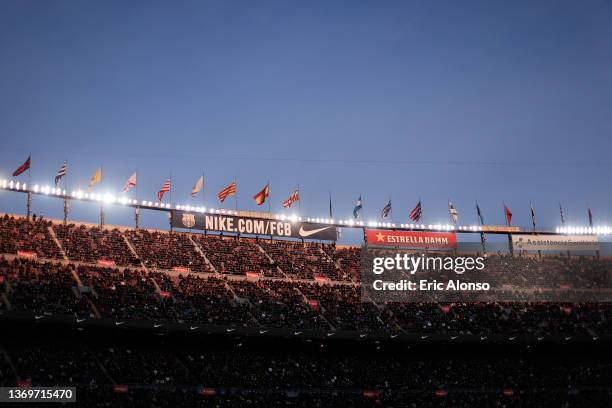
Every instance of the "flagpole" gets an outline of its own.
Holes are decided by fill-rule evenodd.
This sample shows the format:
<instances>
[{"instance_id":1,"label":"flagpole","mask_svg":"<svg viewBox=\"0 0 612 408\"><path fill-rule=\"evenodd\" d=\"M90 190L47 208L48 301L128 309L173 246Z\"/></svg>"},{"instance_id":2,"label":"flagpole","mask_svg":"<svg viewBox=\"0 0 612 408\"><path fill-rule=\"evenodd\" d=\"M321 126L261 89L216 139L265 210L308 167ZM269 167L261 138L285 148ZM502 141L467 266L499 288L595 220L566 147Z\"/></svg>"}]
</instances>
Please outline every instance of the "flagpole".
<instances>
[{"instance_id":1,"label":"flagpole","mask_svg":"<svg viewBox=\"0 0 612 408\"><path fill-rule=\"evenodd\" d=\"M267 182L268 204L268 211L271 216L271 204L270 187L270 183L269 178Z\"/></svg>"},{"instance_id":2,"label":"flagpole","mask_svg":"<svg viewBox=\"0 0 612 408\"><path fill-rule=\"evenodd\" d=\"M66 192L64 194L64 215L63 224L66 225L68 216L69 207L67 195L68 190L67 181L68 175L67 164L67 160L65 160L65 166L64 184L64 188Z\"/></svg>"},{"instance_id":3,"label":"flagpole","mask_svg":"<svg viewBox=\"0 0 612 408\"><path fill-rule=\"evenodd\" d=\"M480 236L483 253L485 256L486 254L486 239L483 231L481 229ZM479 206L478 205L477 201L476 200L477 220L477 224L478 222L481 226L483 225L483 221Z\"/></svg>"},{"instance_id":4,"label":"flagpole","mask_svg":"<svg viewBox=\"0 0 612 408\"><path fill-rule=\"evenodd\" d=\"M358 214L362 221L363 221L363 212L364 207L363 202L364 204L362 193L360 193L360 200L361 208L359 214Z\"/></svg>"},{"instance_id":5,"label":"flagpole","mask_svg":"<svg viewBox=\"0 0 612 408\"><path fill-rule=\"evenodd\" d=\"M26 208L27 206L26 211L27 219L30 220L32 215L32 200L31 179L31 169L32 163L31 156L31 152L30 152L28 157L29 163L30 161L28 168L28 190Z\"/></svg>"},{"instance_id":6,"label":"flagpole","mask_svg":"<svg viewBox=\"0 0 612 408\"><path fill-rule=\"evenodd\" d=\"M135 172L136 176L135 195L136 199L135 214L135 229L139 229L139 222L140 208L138 192L138 183L139 185L138 178L138 170L137 168Z\"/></svg>"},{"instance_id":7,"label":"flagpole","mask_svg":"<svg viewBox=\"0 0 612 408\"><path fill-rule=\"evenodd\" d=\"M561 225L564 226L565 224L564 215L562 207L561 202L559 202L560 215L561 221ZM568 248L567 252L568 260L570 257L570 251Z\"/></svg>"},{"instance_id":8,"label":"flagpole","mask_svg":"<svg viewBox=\"0 0 612 408\"><path fill-rule=\"evenodd\" d=\"M100 211L100 225L102 228L105 224L105 216L103 202L105 201L101 200ZM103 166L101 163L100 170L100 180L99 184L101 184L103 177ZM92 189L93 191L93 187L92 185Z\"/></svg>"},{"instance_id":9,"label":"flagpole","mask_svg":"<svg viewBox=\"0 0 612 408\"><path fill-rule=\"evenodd\" d=\"M298 195L298 212L301 217L301 197L300 186L298 183L297 187ZM330 218L332 218L331 215Z\"/></svg>"},{"instance_id":10,"label":"flagpole","mask_svg":"<svg viewBox=\"0 0 612 408\"><path fill-rule=\"evenodd\" d=\"M170 173L169 178L170 183L169 190L169 203L171 209L172 207L172 189L173 191L172 184L172 173ZM172 217L172 212L171 210L168 214L168 216L170 227L170 232L173 232Z\"/></svg>"},{"instance_id":11,"label":"flagpole","mask_svg":"<svg viewBox=\"0 0 612 408\"><path fill-rule=\"evenodd\" d=\"M534 211L532 202L530 200L530 208L532 221L533 231L535 234L536 228L535 212ZM541 250L538 250L538 258L541 258Z\"/></svg>"},{"instance_id":12,"label":"flagpole","mask_svg":"<svg viewBox=\"0 0 612 408\"><path fill-rule=\"evenodd\" d=\"M169 178L170 182L169 197L169 203L171 207L172 205L172 192L173 188L172 187L172 175L171 172Z\"/></svg>"},{"instance_id":13,"label":"flagpole","mask_svg":"<svg viewBox=\"0 0 612 408\"><path fill-rule=\"evenodd\" d=\"M511 256L514 257L514 251L512 241L512 236L510 232L509 231L507 235L508 239L508 245L509 251ZM506 224L507 227L511 226L510 225L508 221L507 212L507 207L504 200L503 200L504 217Z\"/></svg>"},{"instance_id":14,"label":"flagpole","mask_svg":"<svg viewBox=\"0 0 612 408\"><path fill-rule=\"evenodd\" d=\"M236 177L234 177L235 191L234 198L235 196L234 202L235 200L235 210L237 211L238 206L237 205L237 190Z\"/></svg>"},{"instance_id":15,"label":"flagpole","mask_svg":"<svg viewBox=\"0 0 612 408\"><path fill-rule=\"evenodd\" d=\"M203 207L205 207L205 178L204 171L202 171L202 199Z\"/></svg>"}]
</instances>

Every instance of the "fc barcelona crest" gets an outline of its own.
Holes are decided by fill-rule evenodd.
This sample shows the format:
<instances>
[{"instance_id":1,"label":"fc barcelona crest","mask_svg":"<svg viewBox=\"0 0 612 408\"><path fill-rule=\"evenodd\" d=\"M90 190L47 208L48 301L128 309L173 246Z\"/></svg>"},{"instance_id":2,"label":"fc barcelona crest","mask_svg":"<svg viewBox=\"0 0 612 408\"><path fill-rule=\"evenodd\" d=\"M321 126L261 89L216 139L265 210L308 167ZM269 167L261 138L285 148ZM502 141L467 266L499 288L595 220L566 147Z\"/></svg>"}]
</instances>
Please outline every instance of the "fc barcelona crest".
<instances>
[{"instance_id":1,"label":"fc barcelona crest","mask_svg":"<svg viewBox=\"0 0 612 408\"><path fill-rule=\"evenodd\" d=\"M184 213L182 215L182 224L187 228L191 228L195 226L195 222L196 223L194 214Z\"/></svg>"}]
</instances>

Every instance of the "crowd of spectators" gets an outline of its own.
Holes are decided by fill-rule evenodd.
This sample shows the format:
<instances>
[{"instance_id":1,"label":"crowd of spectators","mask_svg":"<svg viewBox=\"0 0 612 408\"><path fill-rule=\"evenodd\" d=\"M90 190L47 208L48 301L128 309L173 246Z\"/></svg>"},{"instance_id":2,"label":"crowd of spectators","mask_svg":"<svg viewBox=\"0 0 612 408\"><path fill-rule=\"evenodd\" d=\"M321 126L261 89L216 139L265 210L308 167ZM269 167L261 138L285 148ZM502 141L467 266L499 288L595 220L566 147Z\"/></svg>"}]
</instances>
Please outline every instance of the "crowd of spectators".
<instances>
[{"instance_id":1,"label":"crowd of spectators","mask_svg":"<svg viewBox=\"0 0 612 408\"><path fill-rule=\"evenodd\" d=\"M178 268L185 268L195 272L211 272L211 268L205 261L204 257L197 250L189 235L184 233L168 233L156 231L140 230L127 230L126 234L129 240L134 246L138 254L146 266L150 268L166 270L172 270Z\"/></svg>"},{"instance_id":2,"label":"crowd of spectators","mask_svg":"<svg viewBox=\"0 0 612 408\"><path fill-rule=\"evenodd\" d=\"M267 280L255 281L243 280L241 281L232 281L231 285L238 297L247 299L252 307L252 312L258 322L265 327L289 327L298 330L320 328L328 329L331 327L322 316L318 303L311 303L299 290L296 285L290 282L278 280Z\"/></svg>"},{"instance_id":3,"label":"crowd of spectators","mask_svg":"<svg viewBox=\"0 0 612 408\"><path fill-rule=\"evenodd\" d=\"M104 340L91 343L78 338L70 339L58 338L26 344L0 341L0 384L7 386L74 386L77 390L77 406L164 407L199 406L242 407L252 405L303 407L310 405L419 407L440 406L466 407L481 406L518 407L535 406L584 407L600 406L612 396L612 365L608 359L589 356L560 358L530 353L487 353L475 359L474 349L467 349L467 354L449 355L447 351L424 350L424 355L393 349L380 351L330 348L324 345L264 346L239 340L205 346L172 342Z\"/></svg>"},{"instance_id":4,"label":"crowd of spectators","mask_svg":"<svg viewBox=\"0 0 612 408\"><path fill-rule=\"evenodd\" d=\"M57 314L83 316L91 316L88 299L84 296L80 296L77 283L71 271L73 266L47 262L39 262L31 259L17 258L11 261L0 256L0 310L7 309L29 312L39 315L48 314Z\"/></svg>"},{"instance_id":5,"label":"crowd of spectators","mask_svg":"<svg viewBox=\"0 0 612 408\"><path fill-rule=\"evenodd\" d=\"M594 335L612 333L612 310L607 303L558 301L552 302L519 302L520 296L510 302L447 302L415 301L407 303L373 301L363 294L358 282L361 249L301 242L212 235L109 229L72 225L64 226L36 218L32 220L3 216L0 220L0 250L12 257L22 251L35 254L38 260L27 256L0 260L0 307L17 311L110 318L209 324L227 326L356 331L363 333L413 333L538 335L560 333L574 333ZM612 262L607 258L550 256L546 257L489 255L486 261L486 269L478 273L524 281L537 288L557 288L577 284L587 288L608 287ZM55 232L69 258L79 264L63 262L59 246L55 243L50 230ZM102 259L113 261L114 266L95 265ZM439 271L424 271L423 276L439 274ZM132 244L139 257L135 257L126 240ZM482 276L476 273L468 275L474 280ZM148 269L139 268L141 260Z\"/></svg>"},{"instance_id":6,"label":"crowd of spectators","mask_svg":"<svg viewBox=\"0 0 612 408\"><path fill-rule=\"evenodd\" d=\"M139 260L129 249L121 233L118 229L104 229L97 227L87 227L83 225L78 226L73 224L66 225L56 224L53 227L58 238L69 259L82 262L96 263L100 261L109 261L121 266L133 266L139 264Z\"/></svg>"},{"instance_id":7,"label":"crowd of spectators","mask_svg":"<svg viewBox=\"0 0 612 408\"><path fill-rule=\"evenodd\" d=\"M327 278L333 280L340 280L344 275L330 257L326 255L319 244L313 243L306 243L293 241L273 240L259 240L264 249L281 269L286 276L299 279L314 279L318 277Z\"/></svg>"},{"instance_id":8,"label":"crowd of spectators","mask_svg":"<svg viewBox=\"0 0 612 408\"><path fill-rule=\"evenodd\" d=\"M49 229L51 222L35 215L31 221L22 218L5 215L0 218L0 253L5 254L16 254L20 251L30 252L41 258L56 259L62 259L61 251L50 235Z\"/></svg>"},{"instance_id":9,"label":"crowd of spectators","mask_svg":"<svg viewBox=\"0 0 612 408\"><path fill-rule=\"evenodd\" d=\"M255 240L250 238L209 235L198 234L198 241L203 249L206 256L214 266L218 273L223 273L245 275L248 273L254 273L266 276L280 276L275 265L260 249Z\"/></svg>"},{"instance_id":10,"label":"crowd of spectators","mask_svg":"<svg viewBox=\"0 0 612 408\"><path fill-rule=\"evenodd\" d=\"M229 278L223 275L169 274L159 271L146 272L142 269L110 267L38 260L16 257L11 260L0 258L0 308L34 313L101 317L119 320L139 319L157 322L199 323L226 326L338 330L365 333L423 333L487 335L521 335L578 334L591 335L612 334L612 307L607 303L530 302L408 303L393 302L377 303L364 298L358 285L343 283L309 281L293 281L285 279L251 279L244 277Z\"/></svg>"}]
</instances>

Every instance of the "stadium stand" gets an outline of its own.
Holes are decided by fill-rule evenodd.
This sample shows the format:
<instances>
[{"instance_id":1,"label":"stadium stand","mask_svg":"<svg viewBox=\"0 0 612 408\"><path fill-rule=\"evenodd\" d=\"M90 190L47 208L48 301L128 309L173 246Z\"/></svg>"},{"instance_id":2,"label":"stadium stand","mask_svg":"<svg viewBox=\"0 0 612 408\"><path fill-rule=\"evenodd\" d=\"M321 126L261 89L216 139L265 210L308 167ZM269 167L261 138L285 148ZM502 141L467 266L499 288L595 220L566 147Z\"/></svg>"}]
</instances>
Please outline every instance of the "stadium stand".
<instances>
[{"instance_id":1,"label":"stadium stand","mask_svg":"<svg viewBox=\"0 0 612 408\"><path fill-rule=\"evenodd\" d=\"M274 263L262 251L254 239L246 238L215 236L198 234L198 242L202 247L206 256L210 261L219 273L224 273L244 275L248 273L253 273L260 274L264 276L280 276Z\"/></svg>"},{"instance_id":2,"label":"stadium stand","mask_svg":"<svg viewBox=\"0 0 612 408\"><path fill-rule=\"evenodd\" d=\"M612 309L607 303L569 302L378 303L362 298L359 285L360 249L298 242L70 225L38 219L30 221L6 216L0 220L0 314L2 322L41 322L53 318L103 323L99 326L87 326L93 338L79 339L75 333L51 323L18 329L15 323L0 337L0 384L12 386L77 385L79 406L106 407L162 407L191 406L242 407L257 405L276 407L307 407L325 405L359 407L499 406L504 407L544 406L593 407L612 396L612 362L604 358L559 360L560 348L544 360L534 356L530 345L515 355L500 357L496 348L488 358L472 361L470 353L480 352L480 346L466 353L440 352L439 345L414 354L410 344L358 341L362 336L408 334L423 337L441 334L449 342L454 336L473 335L482 339L521 336L595 339L612 335ZM502 275L522 270L538 272L537 286L554 290L568 280L582 277L587 287L606 286L612 265L608 259L580 257L517 257L490 255L487 273ZM188 340L170 331L151 337L151 328L163 325L192 327L219 327L227 334L239 327L257 333L277 333L268 340L257 341L257 337L225 335ZM119 335L117 324L125 322L149 323L141 334ZM351 340L325 340L330 334L355 333ZM309 332L322 332L322 337L300 337Z\"/></svg>"},{"instance_id":3,"label":"stadium stand","mask_svg":"<svg viewBox=\"0 0 612 408\"><path fill-rule=\"evenodd\" d=\"M94 263L101 261L109 261L121 266L132 266L140 264L138 258L132 254L125 241L121 233L118 229L102 229L98 227L87 227L83 225L78 226L71 224L66 226L59 224L54 224L53 228L69 258L76 261Z\"/></svg>"},{"instance_id":4,"label":"stadium stand","mask_svg":"<svg viewBox=\"0 0 612 408\"><path fill-rule=\"evenodd\" d=\"M5 215L0 218L0 252L6 254L17 254L19 251L30 252L41 258L58 259L62 259L62 255L60 250L50 235L49 229L51 222L39 217L34 216L33 220L29 221L24 218Z\"/></svg>"},{"instance_id":5,"label":"stadium stand","mask_svg":"<svg viewBox=\"0 0 612 408\"><path fill-rule=\"evenodd\" d=\"M178 233L168 233L156 231L138 230L129 230L125 233L129 240L135 247L138 254L143 261L145 266L155 269L172 270L176 268L186 268L195 272L210 272L212 269L205 261L204 257L197 251L195 246L188 234Z\"/></svg>"}]
</instances>

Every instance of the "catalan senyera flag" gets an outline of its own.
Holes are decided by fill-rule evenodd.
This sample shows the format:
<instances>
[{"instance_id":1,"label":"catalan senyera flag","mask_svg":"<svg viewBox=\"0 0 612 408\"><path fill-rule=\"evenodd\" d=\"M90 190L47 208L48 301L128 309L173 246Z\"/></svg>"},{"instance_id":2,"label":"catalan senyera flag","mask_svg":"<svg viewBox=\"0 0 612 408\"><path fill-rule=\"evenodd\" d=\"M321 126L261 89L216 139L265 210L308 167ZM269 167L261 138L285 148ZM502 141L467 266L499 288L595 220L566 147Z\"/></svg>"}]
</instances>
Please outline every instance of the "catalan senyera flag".
<instances>
[{"instance_id":1,"label":"catalan senyera flag","mask_svg":"<svg viewBox=\"0 0 612 408\"><path fill-rule=\"evenodd\" d=\"M421 220L422 216L422 205L420 199L414 208L409 215L409 218L414 222L418 222Z\"/></svg>"},{"instance_id":2,"label":"catalan senyera flag","mask_svg":"<svg viewBox=\"0 0 612 408\"><path fill-rule=\"evenodd\" d=\"M162 201L165 193L170 191L171 187L171 178L168 178L164 183L160 189L157 194L158 201Z\"/></svg>"},{"instance_id":3,"label":"catalan senyera flag","mask_svg":"<svg viewBox=\"0 0 612 408\"><path fill-rule=\"evenodd\" d=\"M12 174L13 178L14 177L18 176L27 170L30 169L31 163L31 156L28 156L28 157L24 163L15 170Z\"/></svg>"},{"instance_id":4,"label":"catalan senyera flag","mask_svg":"<svg viewBox=\"0 0 612 408\"><path fill-rule=\"evenodd\" d=\"M91 192L93 188L94 185L100 183L102 179L102 169L100 168L98 168L95 173L93 177L90 180L88 184L88 192Z\"/></svg>"},{"instance_id":5,"label":"catalan senyera flag","mask_svg":"<svg viewBox=\"0 0 612 408\"><path fill-rule=\"evenodd\" d=\"M255 195L253 197L257 205L261 205L265 203L267 197L268 199L269 195L269 184L265 184L267 185L259 192Z\"/></svg>"},{"instance_id":6,"label":"catalan senyera flag","mask_svg":"<svg viewBox=\"0 0 612 408\"><path fill-rule=\"evenodd\" d=\"M224 202L227 197L230 196L235 195L237 190L237 186L235 181L231 183L225 188L218 193L218 197L220 202Z\"/></svg>"},{"instance_id":7,"label":"catalan senyera flag","mask_svg":"<svg viewBox=\"0 0 612 408\"><path fill-rule=\"evenodd\" d=\"M290 208L294 202L299 201L300 198L298 189L297 189L289 196L290 197L283 202L283 207L286 208Z\"/></svg>"}]
</instances>

